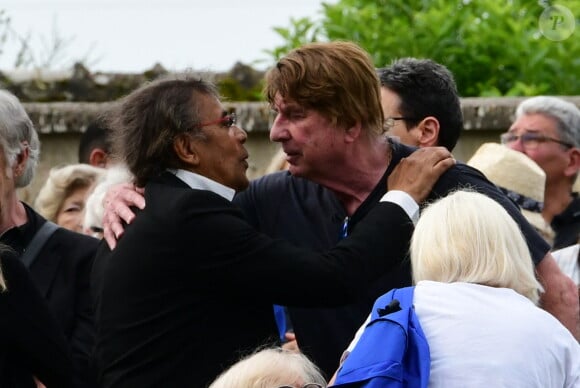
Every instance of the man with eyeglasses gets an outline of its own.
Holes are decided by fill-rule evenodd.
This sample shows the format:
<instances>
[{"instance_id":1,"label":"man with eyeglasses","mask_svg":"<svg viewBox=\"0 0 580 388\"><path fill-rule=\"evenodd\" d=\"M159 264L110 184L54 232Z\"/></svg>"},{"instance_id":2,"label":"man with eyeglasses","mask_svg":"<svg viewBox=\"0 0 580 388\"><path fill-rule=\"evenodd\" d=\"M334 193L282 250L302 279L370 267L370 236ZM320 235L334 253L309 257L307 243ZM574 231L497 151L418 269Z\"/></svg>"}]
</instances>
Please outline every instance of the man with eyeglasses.
<instances>
[{"instance_id":1,"label":"man with eyeglasses","mask_svg":"<svg viewBox=\"0 0 580 388\"><path fill-rule=\"evenodd\" d=\"M394 61L391 65L377 70L381 84L381 101L385 118L385 125L388 135L399 139L401 143L417 147L442 146L451 151L455 147L463 127L463 117L456 85L451 72L444 66L429 59L403 58Z\"/></svg>"},{"instance_id":2,"label":"man with eyeglasses","mask_svg":"<svg viewBox=\"0 0 580 388\"><path fill-rule=\"evenodd\" d=\"M286 239L297 245L320 251L333 247L343 236L358 228L357 224L375 205L385 192L386 182L396 166L417 151L402 144L390 141L385 136L385 123L381 100L380 83L370 56L353 42L330 42L306 45L291 51L272 68L266 78L266 98L277 114L270 132L271 140L282 144L290 171L271 174L251 182L249 188L237 195L234 201L243 211L250 224L273 237ZM356 303L340 308L300 308L290 305L290 313L299 346L330 377L336 369L341 355L366 317L376 297L393 288L411 284L409 263L405 262L367 287L366 295ZM573 333L577 333L578 301L576 288L570 279L564 276L549 253L549 247L523 217L514 204L478 171L459 163L440 178L429 195L430 199L438 198L456 189L469 186L501 203L524 232L538 272L545 283L544 307L558 317ZM104 233L111 246L123 232L118 216L129 222L135 217L121 202L127 201L146 209L144 199L133 191L118 190L109 194L110 204ZM416 178L409 174L406 178L412 181Z\"/></svg>"},{"instance_id":3,"label":"man with eyeglasses","mask_svg":"<svg viewBox=\"0 0 580 388\"><path fill-rule=\"evenodd\" d=\"M542 215L546 222L551 225L555 233L553 249L559 249L578 243L580 234L580 199L577 193L573 193L573 187L578 175L580 167L580 109L572 103L556 97L540 96L522 101L516 111L516 119L507 133L501 135L502 143L513 149L523 153L536 162L546 172L546 182Z\"/></svg>"},{"instance_id":4,"label":"man with eyeglasses","mask_svg":"<svg viewBox=\"0 0 580 388\"><path fill-rule=\"evenodd\" d=\"M248 187L246 132L236 124L235 115L224 111L214 84L194 79L173 79L147 84L126 97L111 115L113 147L131 172L137 185L145 188L147 206L138 213L115 249L111 251L104 243L99 249L92 272L91 283L95 298L97 336L95 350L95 361L100 387L204 387L241 355L278 338L272 304L307 306L335 306L354 301L364 292L365 285L397 265L404 257L412 231L412 218L419 211L416 202L423 200L441 174L455 163L450 153L441 147L413 155L399 165L388 182L391 192L383 196L351 235L334 248L321 253L258 233L245 219L242 213L232 202L234 195ZM411 173L415 180L404 179Z\"/></svg>"}]
</instances>

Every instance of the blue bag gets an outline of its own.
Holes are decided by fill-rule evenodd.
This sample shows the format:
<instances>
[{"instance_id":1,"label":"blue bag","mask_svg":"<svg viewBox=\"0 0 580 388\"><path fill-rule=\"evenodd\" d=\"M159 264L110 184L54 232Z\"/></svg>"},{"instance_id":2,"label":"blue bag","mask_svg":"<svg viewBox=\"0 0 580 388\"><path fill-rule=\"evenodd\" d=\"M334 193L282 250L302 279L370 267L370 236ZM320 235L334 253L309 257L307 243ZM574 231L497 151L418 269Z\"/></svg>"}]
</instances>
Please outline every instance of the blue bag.
<instances>
[{"instance_id":1,"label":"blue bag","mask_svg":"<svg viewBox=\"0 0 580 388\"><path fill-rule=\"evenodd\" d=\"M413 298L414 286L392 290L376 300L371 313L371 318L357 344L338 371L334 387L367 388L389 388L393 387L426 388L429 382L430 364L430 353L428 344L413 307Z\"/></svg>"}]
</instances>

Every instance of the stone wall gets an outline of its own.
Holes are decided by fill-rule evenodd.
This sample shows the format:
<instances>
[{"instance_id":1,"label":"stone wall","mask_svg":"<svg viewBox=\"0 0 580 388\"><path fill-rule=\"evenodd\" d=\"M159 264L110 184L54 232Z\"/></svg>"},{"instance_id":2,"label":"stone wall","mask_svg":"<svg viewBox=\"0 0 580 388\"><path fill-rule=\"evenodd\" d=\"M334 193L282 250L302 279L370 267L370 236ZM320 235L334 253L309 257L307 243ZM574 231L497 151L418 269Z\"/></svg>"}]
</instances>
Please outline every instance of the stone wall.
<instances>
[{"instance_id":1,"label":"stone wall","mask_svg":"<svg viewBox=\"0 0 580 388\"><path fill-rule=\"evenodd\" d=\"M26 109L39 132L42 146L40 162L36 176L31 185L20 193L26 202L32 202L43 183L50 168L57 165L77 162L77 150L79 137L89 123L99 114L106 111L111 105L107 103L61 102L57 103L23 103ZM454 152L458 160L466 161L482 143L490 141L499 142L499 134L507 130L512 122L515 109L523 98L463 98L462 102L465 130ZM246 144L250 154L248 176L254 178L262 175L271 158L280 146L269 141L268 130L272 118L267 104L259 102L225 104L229 108L234 108L238 115L239 123L248 133L248 140ZM580 96L564 97L580 107Z\"/></svg>"}]
</instances>

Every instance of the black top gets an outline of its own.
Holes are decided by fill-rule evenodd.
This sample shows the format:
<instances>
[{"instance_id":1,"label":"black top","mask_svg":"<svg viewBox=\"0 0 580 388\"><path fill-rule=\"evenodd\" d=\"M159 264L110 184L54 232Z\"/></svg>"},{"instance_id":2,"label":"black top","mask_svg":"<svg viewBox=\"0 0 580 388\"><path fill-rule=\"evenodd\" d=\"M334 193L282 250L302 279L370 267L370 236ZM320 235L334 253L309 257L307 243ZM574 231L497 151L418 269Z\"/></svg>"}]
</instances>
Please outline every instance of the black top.
<instances>
[{"instance_id":1,"label":"black top","mask_svg":"<svg viewBox=\"0 0 580 388\"><path fill-rule=\"evenodd\" d=\"M3 275L7 284L8 289L0 294L0 388L31 388L36 387L32 378L33 374L49 388L61 388L72 387L72 365L69 349L65 339L53 316L49 311L47 305L30 279L27 271L19 260L11 252L2 252L0 261Z\"/></svg>"},{"instance_id":2,"label":"black top","mask_svg":"<svg viewBox=\"0 0 580 388\"><path fill-rule=\"evenodd\" d=\"M71 349L73 361L75 388L89 388L95 386L95 378L90 366L90 357L94 343L94 327L92 305L89 285L90 271L99 240L59 227L46 242L38 254L37 258L29 269L30 277L48 304L49 308L63 332ZM28 222L23 225L10 229L0 236L0 242L9 246L20 256L46 220L24 203Z\"/></svg>"},{"instance_id":3,"label":"black top","mask_svg":"<svg viewBox=\"0 0 580 388\"><path fill-rule=\"evenodd\" d=\"M273 240L258 232L248 225L239 209L222 197L210 191L192 189L172 174L167 173L147 184L145 192L147 207L139 212L112 253L103 242L97 254L92 279L96 297L97 346L96 355L101 387L138 387L143 386L186 387L203 387L242 355L267 342L276 342L278 337L271 304L314 306L334 306L357 299L365 284L397 264L407 250L413 224L400 207L389 203L381 204L361 222L351 237L343 240L335 250L321 255L297 248L282 240Z\"/></svg>"},{"instance_id":4,"label":"black top","mask_svg":"<svg viewBox=\"0 0 580 388\"><path fill-rule=\"evenodd\" d=\"M272 237L286 239L300 246L322 251L333 246L338 242L346 212L332 192L306 179L294 177L287 172L279 172L261 178L252 182L247 190L236 196L234 202L241 207L250 224ZM407 259L399 258L404 263L367 287L366 296L356 303L345 307L326 309L314 309L290 308L290 315L300 348L330 377L336 371L340 357L352 339L356 331L365 320L375 299L390 290L411 285L410 265ZM536 264L548 253L549 247L524 218L516 206L478 171L462 163L458 163L441 177L432 190L429 200L441 197L458 188L470 187L498 201L510 214L522 228ZM387 190L387 177L403 157L408 156L415 149L393 142L392 161L381 180L369 196L350 218L349 225L350 230L356 227L358 221L374 207Z\"/></svg>"},{"instance_id":5,"label":"black top","mask_svg":"<svg viewBox=\"0 0 580 388\"><path fill-rule=\"evenodd\" d=\"M555 233L555 237L553 247L554 250L561 249L578 243L580 234L580 199L577 193L573 193L573 200L567 208L560 214L554 217L551 223L551 225Z\"/></svg>"}]
</instances>

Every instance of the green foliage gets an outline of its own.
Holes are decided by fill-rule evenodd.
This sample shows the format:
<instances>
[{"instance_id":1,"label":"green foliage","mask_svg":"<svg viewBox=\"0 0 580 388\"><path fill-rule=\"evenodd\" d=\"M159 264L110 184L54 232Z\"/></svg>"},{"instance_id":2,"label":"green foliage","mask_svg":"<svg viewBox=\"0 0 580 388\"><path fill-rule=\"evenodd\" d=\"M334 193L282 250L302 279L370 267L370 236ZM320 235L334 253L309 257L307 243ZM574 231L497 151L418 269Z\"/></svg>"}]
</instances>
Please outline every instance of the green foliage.
<instances>
[{"instance_id":1,"label":"green foliage","mask_svg":"<svg viewBox=\"0 0 580 388\"><path fill-rule=\"evenodd\" d=\"M221 96L226 99L232 101L259 101L263 99L262 95L263 81L264 76L263 72L257 71L248 65L238 62L231 68L227 74L217 76L216 80Z\"/></svg>"},{"instance_id":2,"label":"green foliage","mask_svg":"<svg viewBox=\"0 0 580 388\"><path fill-rule=\"evenodd\" d=\"M329 40L349 40L357 42L371 54L377 67L388 65L395 58L408 57L430 58L445 65L454 73L461 96L531 95L542 94L571 95L580 93L580 79L578 71L580 67L580 0L559 1L558 4L568 7L576 18L576 29L573 35L563 41L555 42L547 39L540 33L538 19L548 2L536 2L525 0L340 0L334 4L323 4L324 16L320 24L303 19L301 24L310 28L300 36L300 30L292 26L289 30L295 32L288 39L288 30L276 29L286 43L270 52L278 54L298 46L311 38L310 31L316 31L315 39L323 37Z\"/></svg>"},{"instance_id":3,"label":"green foliage","mask_svg":"<svg viewBox=\"0 0 580 388\"><path fill-rule=\"evenodd\" d=\"M262 87L261 83L253 86L252 88L247 89L242 86L240 82L230 77L227 77L217 82L218 88L221 96L230 101L259 101L263 99L261 91Z\"/></svg>"},{"instance_id":4,"label":"green foliage","mask_svg":"<svg viewBox=\"0 0 580 388\"><path fill-rule=\"evenodd\" d=\"M301 46L307 43L315 42L319 40L321 32L321 27L318 23L307 18L298 18L300 19L291 18L289 28L277 27L272 28L284 41L282 45L277 47L272 50L264 50L265 54L277 61L288 52L294 48Z\"/></svg>"}]
</instances>

